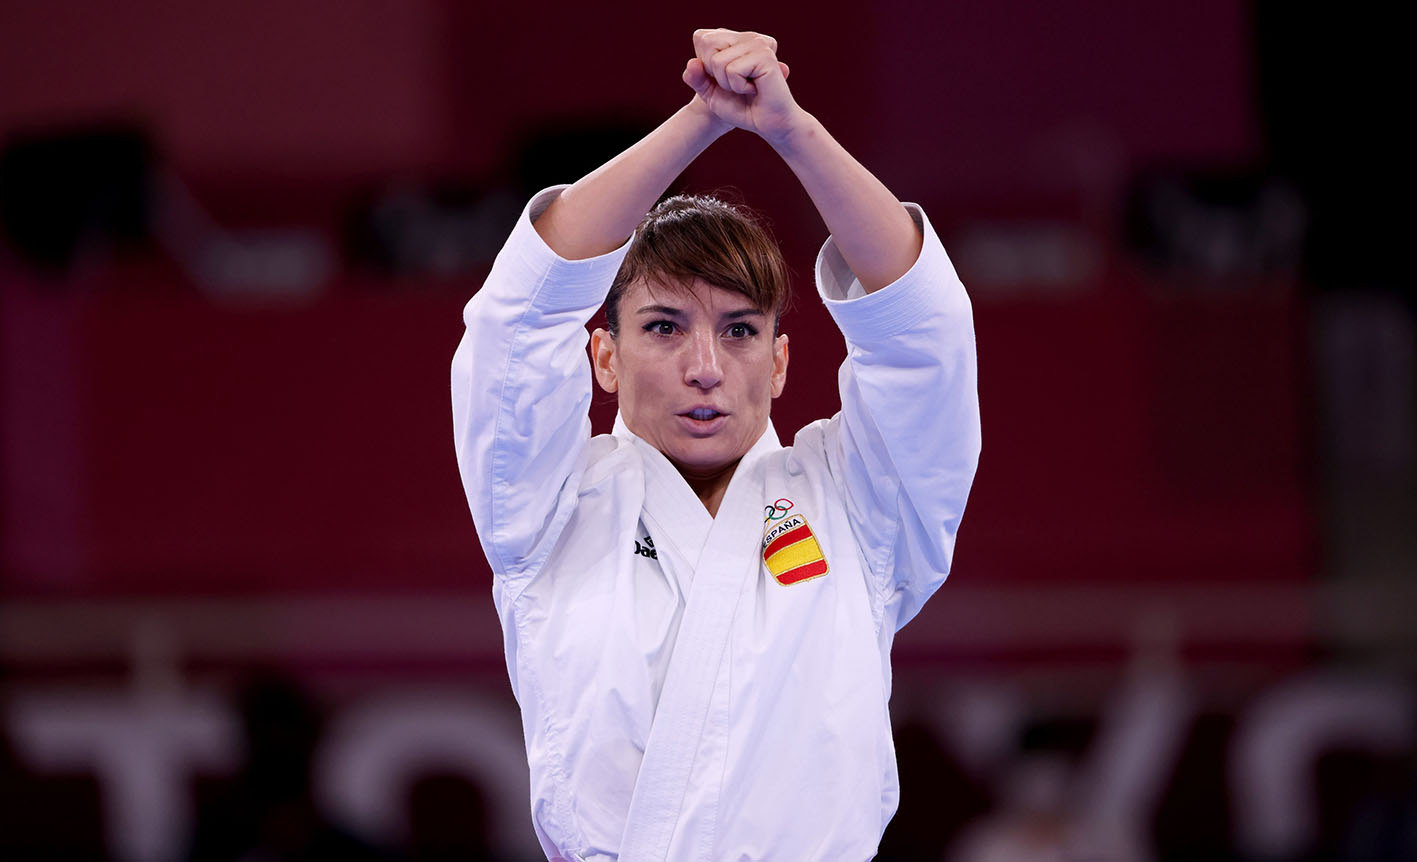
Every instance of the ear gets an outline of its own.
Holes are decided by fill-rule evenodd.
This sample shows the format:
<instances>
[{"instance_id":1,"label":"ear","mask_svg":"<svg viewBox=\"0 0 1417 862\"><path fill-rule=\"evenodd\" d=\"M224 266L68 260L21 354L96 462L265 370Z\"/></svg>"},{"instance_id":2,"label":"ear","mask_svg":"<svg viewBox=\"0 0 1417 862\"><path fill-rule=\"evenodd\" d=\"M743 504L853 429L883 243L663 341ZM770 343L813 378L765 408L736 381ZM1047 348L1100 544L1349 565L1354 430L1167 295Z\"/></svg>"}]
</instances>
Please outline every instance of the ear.
<instances>
[{"instance_id":1,"label":"ear","mask_svg":"<svg viewBox=\"0 0 1417 862\"><path fill-rule=\"evenodd\" d=\"M779 397L785 388L789 358L788 339L787 334L780 334L774 339L773 350L773 370L771 380L771 394L773 398Z\"/></svg>"},{"instance_id":2,"label":"ear","mask_svg":"<svg viewBox=\"0 0 1417 862\"><path fill-rule=\"evenodd\" d=\"M589 347L594 374L599 385L608 393L615 393L618 389L618 378L615 368L614 358L617 345L613 336L608 331L597 327L592 333Z\"/></svg>"}]
</instances>

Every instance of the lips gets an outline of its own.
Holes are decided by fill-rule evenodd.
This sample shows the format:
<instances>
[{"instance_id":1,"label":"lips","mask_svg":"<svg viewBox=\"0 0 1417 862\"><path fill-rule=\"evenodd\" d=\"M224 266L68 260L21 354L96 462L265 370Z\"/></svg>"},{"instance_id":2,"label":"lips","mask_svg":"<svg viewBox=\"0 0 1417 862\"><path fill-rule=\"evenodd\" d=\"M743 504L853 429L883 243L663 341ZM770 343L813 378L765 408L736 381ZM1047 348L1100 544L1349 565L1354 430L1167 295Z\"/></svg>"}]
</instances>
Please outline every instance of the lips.
<instances>
[{"instance_id":1,"label":"lips","mask_svg":"<svg viewBox=\"0 0 1417 862\"><path fill-rule=\"evenodd\" d=\"M677 414L683 423L686 430L694 436L708 436L719 430L726 421L729 414L710 406L699 405Z\"/></svg>"}]
</instances>

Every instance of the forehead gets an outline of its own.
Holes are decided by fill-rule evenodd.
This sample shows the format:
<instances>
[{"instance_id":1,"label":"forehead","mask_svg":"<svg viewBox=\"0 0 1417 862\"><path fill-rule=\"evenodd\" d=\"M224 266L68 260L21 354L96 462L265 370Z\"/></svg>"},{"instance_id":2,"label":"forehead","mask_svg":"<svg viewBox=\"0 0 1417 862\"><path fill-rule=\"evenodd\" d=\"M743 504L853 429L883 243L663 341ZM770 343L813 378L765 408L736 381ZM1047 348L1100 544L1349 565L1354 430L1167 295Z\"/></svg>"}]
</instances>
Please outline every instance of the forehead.
<instances>
[{"instance_id":1,"label":"forehead","mask_svg":"<svg viewBox=\"0 0 1417 862\"><path fill-rule=\"evenodd\" d=\"M750 298L739 292L709 284L701 279L685 280L657 280L639 279L626 285L620 300L621 314L638 314L663 313L667 307L686 314L702 313L722 313L748 310L763 313Z\"/></svg>"}]
</instances>

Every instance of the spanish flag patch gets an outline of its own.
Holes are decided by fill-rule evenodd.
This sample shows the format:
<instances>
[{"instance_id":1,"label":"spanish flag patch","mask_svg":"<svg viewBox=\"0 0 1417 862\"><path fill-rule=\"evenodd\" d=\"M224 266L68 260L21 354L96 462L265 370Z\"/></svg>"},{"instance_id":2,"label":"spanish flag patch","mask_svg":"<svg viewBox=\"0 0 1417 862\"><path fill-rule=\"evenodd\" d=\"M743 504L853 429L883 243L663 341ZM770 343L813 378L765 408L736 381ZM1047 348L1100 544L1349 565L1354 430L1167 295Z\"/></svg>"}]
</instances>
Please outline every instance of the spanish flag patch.
<instances>
[{"instance_id":1,"label":"spanish flag patch","mask_svg":"<svg viewBox=\"0 0 1417 862\"><path fill-rule=\"evenodd\" d=\"M780 584L789 585L825 575L829 568L817 540L805 518L800 515L792 515L774 524L766 531L763 541L763 559L768 569Z\"/></svg>"}]
</instances>

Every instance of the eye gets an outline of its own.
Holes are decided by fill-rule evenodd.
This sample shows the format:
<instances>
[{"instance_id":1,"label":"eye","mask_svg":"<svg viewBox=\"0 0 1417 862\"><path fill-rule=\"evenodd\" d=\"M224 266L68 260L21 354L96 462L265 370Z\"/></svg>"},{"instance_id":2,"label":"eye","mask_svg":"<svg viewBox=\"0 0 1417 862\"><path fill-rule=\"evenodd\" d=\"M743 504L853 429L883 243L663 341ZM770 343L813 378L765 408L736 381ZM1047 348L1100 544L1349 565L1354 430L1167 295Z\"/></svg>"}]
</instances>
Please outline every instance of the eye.
<instances>
[{"instance_id":1,"label":"eye","mask_svg":"<svg viewBox=\"0 0 1417 862\"><path fill-rule=\"evenodd\" d=\"M749 324L740 322L730 325L726 333L730 338L739 339L752 337L757 334L757 329Z\"/></svg>"},{"instance_id":2,"label":"eye","mask_svg":"<svg viewBox=\"0 0 1417 862\"><path fill-rule=\"evenodd\" d=\"M644 331L648 332L654 335L666 336L673 335L676 330L676 326L673 322L666 320L659 320L648 323L643 327Z\"/></svg>"}]
</instances>

